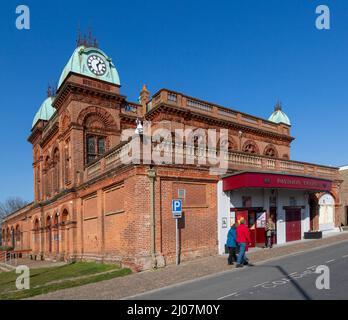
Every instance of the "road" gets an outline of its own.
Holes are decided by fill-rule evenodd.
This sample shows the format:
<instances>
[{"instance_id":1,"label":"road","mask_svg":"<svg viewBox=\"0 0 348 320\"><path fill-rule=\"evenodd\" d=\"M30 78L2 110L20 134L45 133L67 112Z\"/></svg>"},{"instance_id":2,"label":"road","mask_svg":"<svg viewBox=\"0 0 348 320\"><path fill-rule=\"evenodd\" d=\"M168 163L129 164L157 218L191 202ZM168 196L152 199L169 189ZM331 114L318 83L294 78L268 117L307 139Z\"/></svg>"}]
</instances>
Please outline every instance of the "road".
<instances>
[{"instance_id":1,"label":"road","mask_svg":"<svg viewBox=\"0 0 348 320\"><path fill-rule=\"evenodd\" d=\"M241 269L236 269L215 275L180 284L174 285L133 297L128 299L159 300L230 300L249 299L273 300L296 299L306 300L325 299L348 299L348 241L339 244L289 256L258 264L252 267L245 267ZM321 274L315 273L316 267L323 265L327 266L329 270L330 289L317 290L316 281Z\"/></svg>"}]
</instances>

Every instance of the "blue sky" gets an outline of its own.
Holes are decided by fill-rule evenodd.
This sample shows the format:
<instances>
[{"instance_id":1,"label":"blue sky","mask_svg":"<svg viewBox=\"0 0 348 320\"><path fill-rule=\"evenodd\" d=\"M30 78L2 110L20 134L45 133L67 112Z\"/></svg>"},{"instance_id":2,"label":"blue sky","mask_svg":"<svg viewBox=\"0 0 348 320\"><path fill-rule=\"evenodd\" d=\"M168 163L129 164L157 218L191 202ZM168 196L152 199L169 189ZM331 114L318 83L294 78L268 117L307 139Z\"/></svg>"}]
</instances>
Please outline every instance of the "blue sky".
<instances>
[{"instance_id":1,"label":"blue sky","mask_svg":"<svg viewBox=\"0 0 348 320\"><path fill-rule=\"evenodd\" d=\"M48 83L56 83L63 68L74 49L78 24L85 31L91 26L101 48L113 58L121 78L121 92L132 101L136 100L142 84L146 83L152 93L163 87L168 88L265 118L270 115L277 100L282 100L284 110L293 122L292 135L296 138L292 146L292 159L337 166L348 164L347 131L348 103L348 2L344 0L247 0L205 1L176 0L168 1L128 1L36 1L24 0L20 2L5 0L0 3L0 64L1 68L0 77L1 98L0 103L2 155L0 159L0 202L9 196L19 196L32 201L32 159L31 146L26 140L29 135L32 120L41 103L45 99ZM15 28L15 9L18 4L27 4L31 12L31 30L21 32ZM331 11L331 30L321 31L315 28L315 7L320 4L327 4Z\"/></svg>"}]
</instances>

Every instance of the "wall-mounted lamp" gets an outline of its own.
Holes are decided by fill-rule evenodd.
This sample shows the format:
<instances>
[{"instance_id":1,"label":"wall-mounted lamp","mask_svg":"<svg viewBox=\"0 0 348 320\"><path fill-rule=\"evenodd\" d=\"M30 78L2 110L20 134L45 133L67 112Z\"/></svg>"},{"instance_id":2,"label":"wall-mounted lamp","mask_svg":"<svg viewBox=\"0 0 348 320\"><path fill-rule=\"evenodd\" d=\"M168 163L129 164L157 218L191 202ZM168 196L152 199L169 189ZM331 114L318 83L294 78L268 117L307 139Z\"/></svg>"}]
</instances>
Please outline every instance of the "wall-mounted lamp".
<instances>
[{"instance_id":1,"label":"wall-mounted lamp","mask_svg":"<svg viewBox=\"0 0 348 320\"><path fill-rule=\"evenodd\" d=\"M143 126L140 120L138 118L136 121L137 126L135 130L135 134L142 135L143 133Z\"/></svg>"}]
</instances>

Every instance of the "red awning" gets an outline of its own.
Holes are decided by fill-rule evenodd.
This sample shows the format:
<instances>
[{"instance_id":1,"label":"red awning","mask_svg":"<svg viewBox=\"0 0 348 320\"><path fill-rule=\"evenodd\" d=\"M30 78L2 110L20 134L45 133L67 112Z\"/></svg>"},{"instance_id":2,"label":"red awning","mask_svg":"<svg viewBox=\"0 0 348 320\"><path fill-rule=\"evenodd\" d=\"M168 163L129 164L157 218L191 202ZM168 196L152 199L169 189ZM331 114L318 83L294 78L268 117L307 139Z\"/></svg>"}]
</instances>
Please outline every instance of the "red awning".
<instances>
[{"instance_id":1,"label":"red awning","mask_svg":"<svg viewBox=\"0 0 348 320\"><path fill-rule=\"evenodd\" d=\"M271 188L275 189L279 188L290 189L306 190L318 192L327 192L331 191L332 185L332 181L323 179L319 179L311 177L296 176L290 175L277 174L269 173L262 173L244 172L223 178L223 191L227 191L232 190L243 188Z\"/></svg>"}]
</instances>

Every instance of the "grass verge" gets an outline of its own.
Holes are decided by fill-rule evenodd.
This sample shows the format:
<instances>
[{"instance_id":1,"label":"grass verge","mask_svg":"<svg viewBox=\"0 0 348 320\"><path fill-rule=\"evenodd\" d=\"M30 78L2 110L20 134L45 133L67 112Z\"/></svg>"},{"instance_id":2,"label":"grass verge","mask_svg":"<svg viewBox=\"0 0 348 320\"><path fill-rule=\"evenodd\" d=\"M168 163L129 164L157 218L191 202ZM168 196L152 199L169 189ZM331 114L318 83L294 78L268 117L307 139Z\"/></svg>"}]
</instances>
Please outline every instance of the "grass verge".
<instances>
[{"instance_id":1,"label":"grass verge","mask_svg":"<svg viewBox=\"0 0 348 320\"><path fill-rule=\"evenodd\" d=\"M54 291L67 288L74 287L110 279L130 274L132 270L125 268L119 268L118 266L110 264L103 264L92 262L77 262L61 266L55 267L32 269L30 271L30 289L26 290L16 290L16 280L19 275L14 272L16 271L0 273L0 300L11 300L27 298L37 295L43 294Z\"/></svg>"}]
</instances>

